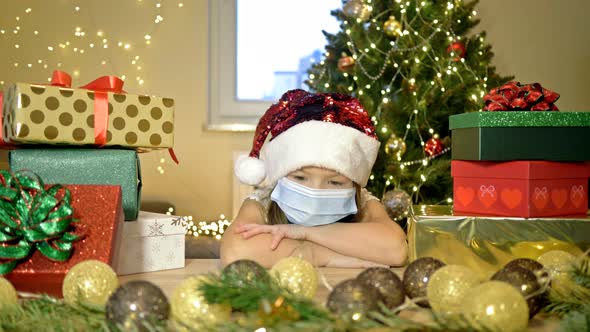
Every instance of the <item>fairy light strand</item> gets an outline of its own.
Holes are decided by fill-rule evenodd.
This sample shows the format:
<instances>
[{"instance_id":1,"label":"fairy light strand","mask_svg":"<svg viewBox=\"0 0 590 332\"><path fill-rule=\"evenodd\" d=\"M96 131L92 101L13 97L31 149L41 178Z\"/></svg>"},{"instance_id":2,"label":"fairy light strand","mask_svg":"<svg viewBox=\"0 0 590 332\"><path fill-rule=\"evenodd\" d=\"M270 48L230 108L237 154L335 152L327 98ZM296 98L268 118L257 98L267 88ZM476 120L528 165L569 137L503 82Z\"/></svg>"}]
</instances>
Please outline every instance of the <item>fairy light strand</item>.
<instances>
[{"instance_id":1,"label":"fairy light strand","mask_svg":"<svg viewBox=\"0 0 590 332\"><path fill-rule=\"evenodd\" d=\"M194 222L192 216L183 216L175 219L175 223L183 226L186 230L186 235L191 236L195 238L202 237L208 237L213 238L220 241L223 235L231 223L231 221L226 218L224 214L221 214L218 220L214 221L204 221Z\"/></svg>"},{"instance_id":2,"label":"fairy light strand","mask_svg":"<svg viewBox=\"0 0 590 332\"><path fill-rule=\"evenodd\" d=\"M174 6L157 2L152 6L144 6L140 0L137 4L149 11L148 15L154 18L152 22L144 32L139 34L135 40L123 40L114 35L109 35L103 28L95 25L96 20L92 17L93 9L91 2L81 6L76 0L66 5L72 9L71 11L63 11L64 15L72 15L73 19L64 18L64 20L74 22L70 28L66 28L71 34L58 36L54 32L33 27L37 20L36 15L43 15L42 8L27 7L22 9L23 15L16 16L14 23L5 23L5 27L0 27L0 46L5 50L11 47L21 51L27 56L35 54L36 60L12 59L8 61L8 67L18 71L23 70L41 69L49 77L52 71L57 68L62 68L61 55L72 55L66 66L76 77L80 76L79 62L88 57L95 58L97 63L103 66L110 65L111 71L120 76L135 76L137 85L141 86L145 84L145 78L140 73L144 70L144 66L139 60L139 54L154 42L154 36L167 15L163 13L164 8L174 8ZM129 57L130 67L125 66L118 71L115 65L114 57L119 58ZM29 45L38 45L42 42L47 43L41 50L31 51ZM7 32L12 30L11 38L1 38ZM184 8L184 3L178 3L177 8ZM136 75L124 75L130 72L136 72ZM57 38L49 41L48 36ZM117 52L109 51L116 48ZM59 48L60 52L56 52Z\"/></svg>"},{"instance_id":3,"label":"fairy light strand","mask_svg":"<svg viewBox=\"0 0 590 332\"><path fill-rule=\"evenodd\" d=\"M364 22L350 18L344 19L342 31L348 52L353 59L358 71L343 74L348 85L347 91L360 97L370 93L375 94L371 89L381 89L381 93L376 101L373 120L377 131L383 134L392 132L383 119L383 106L391 102L396 94L400 93L404 85L400 84L400 88L393 89L395 83L400 80L409 82L410 91L408 95L410 107L403 135L404 142L410 133L418 138L420 146L423 150L428 138L422 135L426 127L430 136L438 139L438 134L433 130L428 117L428 109L420 102L424 96L453 93L445 84L453 75L457 81L467 84L477 82L474 87L468 87L469 102L476 104L481 103L487 86L484 79L478 76L462 57L458 59L457 49L447 51L448 56L438 56L440 49L432 49L431 44L435 38L444 38L449 45L455 42L462 42L464 48L471 47L468 43L472 40L456 34L451 27L458 21L455 12L463 9L457 2L448 1L444 4L445 16L439 19L425 19L421 9L428 5L432 5L431 1L406 1L397 0L381 12L372 12L372 21ZM384 42L373 41L366 31L366 25L379 24L377 18L386 15L398 16L392 13L399 13L399 20L402 25L402 34L395 39ZM402 168L419 165L417 171L425 170L430 161L449 152L451 147L446 147L440 153L430 156L424 151L424 158L404 161L400 155L394 163ZM413 77L415 69L414 65L425 66L433 71L433 77L422 82L417 82ZM326 78L326 66L319 66L312 81L321 82ZM376 56L383 59L377 70L372 73L366 65L377 60ZM392 77L387 86L378 82L390 68ZM410 184L409 192L417 194L422 184ZM483 57L484 41L482 36L478 41L480 50L478 54ZM473 20L476 12L461 13L466 19ZM354 29L365 30L364 38L355 36ZM428 174L421 174L420 178L423 184L428 181ZM403 57L406 52L420 52L412 57ZM365 0L357 0L366 6L370 3ZM381 26L375 26L376 31L381 31ZM414 9L416 14L409 18ZM403 44L411 47L399 47ZM420 25L420 31L415 27Z\"/></svg>"}]
</instances>

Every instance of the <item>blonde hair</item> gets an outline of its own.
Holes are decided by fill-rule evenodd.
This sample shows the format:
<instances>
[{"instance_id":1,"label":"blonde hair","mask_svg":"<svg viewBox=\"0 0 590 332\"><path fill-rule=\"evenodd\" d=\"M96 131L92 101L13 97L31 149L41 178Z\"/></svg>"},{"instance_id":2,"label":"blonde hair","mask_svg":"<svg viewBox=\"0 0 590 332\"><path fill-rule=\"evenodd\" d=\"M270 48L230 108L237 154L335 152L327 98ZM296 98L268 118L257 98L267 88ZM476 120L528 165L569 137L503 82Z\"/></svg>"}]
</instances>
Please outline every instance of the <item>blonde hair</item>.
<instances>
[{"instance_id":1,"label":"blonde hair","mask_svg":"<svg viewBox=\"0 0 590 332\"><path fill-rule=\"evenodd\" d=\"M287 218L285 214L276 202L271 200L267 213L267 223L272 225L279 224L287 224L288 222ZM356 222L359 214L361 210L360 202L361 196L361 186L355 183L353 183L355 190L356 188L355 200L357 207L358 212L353 218L352 222Z\"/></svg>"}]
</instances>

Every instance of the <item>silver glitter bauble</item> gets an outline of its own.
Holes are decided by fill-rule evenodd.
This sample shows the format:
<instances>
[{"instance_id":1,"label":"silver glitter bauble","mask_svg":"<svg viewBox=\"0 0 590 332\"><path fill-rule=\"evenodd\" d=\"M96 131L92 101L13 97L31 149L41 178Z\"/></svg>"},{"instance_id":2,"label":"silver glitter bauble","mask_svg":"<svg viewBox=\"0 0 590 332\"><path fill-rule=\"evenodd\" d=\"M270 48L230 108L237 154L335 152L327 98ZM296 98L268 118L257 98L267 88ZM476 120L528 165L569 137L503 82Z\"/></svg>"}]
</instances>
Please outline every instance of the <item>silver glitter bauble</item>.
<instances>
[{"instance_id":1,"label":"silver glitter bauble","mask_svg":"<svg viewBox=\"0 0 590 332\"><path fill-rule=\"evenodd\" d=\"M109 298L106 305L106 318L109 323L126 331L152 331L146 324L155 325L160 324L168 319L170 312L170 306L166 297L160 288L152 283L147 281L130 281L117 289Z\"/></svg>"},{"instance_id":2,"label":"silver glitter bauble","mask_svg":"<svg viewBox=\"0 0 590 332\"><path fill-rule=\"evenodd\" d=\"M406 192L402 190L398 189L392 189L394 190L387 191L382 198L382 202L389 216L394 220L402 218L406 216L409 212L412 202L410 195Z\"/></svg>"}]
</instances>

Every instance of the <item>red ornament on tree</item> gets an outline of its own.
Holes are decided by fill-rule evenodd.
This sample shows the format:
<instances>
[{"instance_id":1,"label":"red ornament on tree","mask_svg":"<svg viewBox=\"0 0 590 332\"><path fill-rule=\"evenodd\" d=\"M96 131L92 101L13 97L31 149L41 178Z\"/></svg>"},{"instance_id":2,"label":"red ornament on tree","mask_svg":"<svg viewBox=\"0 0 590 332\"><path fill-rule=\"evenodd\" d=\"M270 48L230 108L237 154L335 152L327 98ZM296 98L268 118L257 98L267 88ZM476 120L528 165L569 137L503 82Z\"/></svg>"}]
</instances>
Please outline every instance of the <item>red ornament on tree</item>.
<instances>
[{"instance_id":1,"label":"red ornament on tree","mask_svg":"<svg viewBox=\"0 0 590 332\"><path fill-rule=\"evenodd\" d=\"M428 156L434 156L439 154L443 151L445 147L442 141L438 138L431 138L425 143L424 150Z\"/></svg>"},{"instance_id":2,"label":"red ornament on tree","mask_svg":"<svg viewBox=\"0 0 590 332\"><path fill-rule=\"evenodd\" d=\"M449 55L452 51L455 55L454 59L452 60L456 62L461 60L460 59L465 57L466 53L466 49L464 44L461 42L456 41L456 42L451 43L446 50Z\"/></svg>"}]
</instances>

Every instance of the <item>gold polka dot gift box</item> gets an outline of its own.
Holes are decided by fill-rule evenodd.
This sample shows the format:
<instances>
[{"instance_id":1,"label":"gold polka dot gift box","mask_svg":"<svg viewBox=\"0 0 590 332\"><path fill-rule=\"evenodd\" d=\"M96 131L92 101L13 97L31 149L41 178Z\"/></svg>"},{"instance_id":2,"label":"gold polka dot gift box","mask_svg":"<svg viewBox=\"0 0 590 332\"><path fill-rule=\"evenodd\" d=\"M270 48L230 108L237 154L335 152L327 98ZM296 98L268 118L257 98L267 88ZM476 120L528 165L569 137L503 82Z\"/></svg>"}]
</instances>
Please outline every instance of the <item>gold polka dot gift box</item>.
<instances>
[{"instance_id":1,"label":"gold polka dot gift box","mask_svg":"<svg viewBox=\"0 0 590 332\"><path fill-rule=\"evenodd\" d=\"M4 92L2 119L3 141L8 144L56 144L79 145L116 146L127 147L145 151L149 150L173 147L174 116L174 100L170 98L153 97L125 93L122 89L123 81L113 76L102 77L81 88L64 87L70 79L66 79L66 83L55 83L56 76L68 74L55 71L53 83L63 86L16 83L7 87Z\"/></svg>"}]
</instances>

